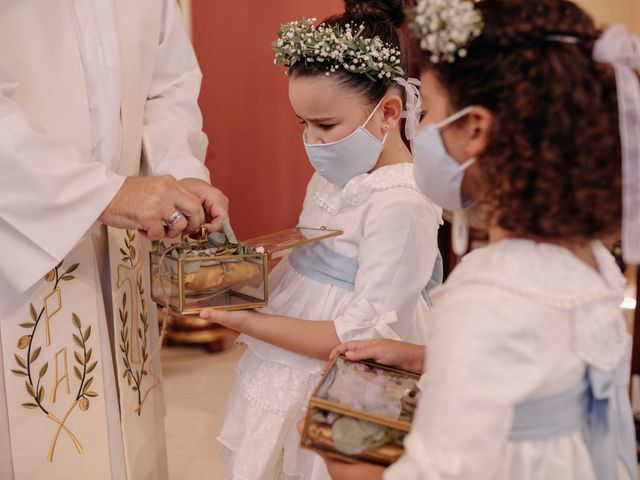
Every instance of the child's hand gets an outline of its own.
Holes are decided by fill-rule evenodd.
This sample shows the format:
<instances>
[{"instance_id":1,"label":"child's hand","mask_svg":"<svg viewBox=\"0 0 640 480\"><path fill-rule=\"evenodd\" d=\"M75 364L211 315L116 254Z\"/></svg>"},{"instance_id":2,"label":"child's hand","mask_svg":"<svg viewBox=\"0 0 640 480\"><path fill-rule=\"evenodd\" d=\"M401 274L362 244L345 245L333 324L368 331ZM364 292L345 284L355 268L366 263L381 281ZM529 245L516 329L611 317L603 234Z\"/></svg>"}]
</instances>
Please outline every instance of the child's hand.
<instances>
[{"instance_id":1,"label":"child's hand","mask_svg":"<svg viewBox=\"0 0 640 480\"><path fill-rule=\"evenodd\" d=\"M245 311L224 311L209 309L201 312L199 317L214 322L236 331L240 332L244 332L244 327L249 320L251 315L257 315L256 313Z\"/></svg>"},{"instance_id":2,"label":"child's hand","mask_svg":"<svg viewBox=\"0 0 640 480\"><path fill-rule=\"evenodd\" d=\"M305 421L306 419L304 417L297 421L296 427L299 434L302 435L304 428Z\"/></svg>"},{"instance_id":3,"label":"child's hand","mask_svg":"<svg viewBox=\"0 0 640 480\"><path fill-rule=\"evenodd\" d=\"M422 373L426 354L426 350L424 346L418 345L386 339L378 339L374 340L363 340L347 342L335 348L332 352L330 356L332 360L342 353L349 360L353 361L366 360L371 360L386 365L393 366L416 373Z\"/></svg>"},{"instance_id":4,"label":"child's hand","mask_svg":"<svg viewBox=\"0 0 640 480\"><path fill-rule=\"evenodd\" d=\"M383 478L384 468L378 465L364 464L360 463L356 464L347 463L321 455L325 462L330 475L333 480L359 480L363 479L372 480L382 480Z\"/></svg>"}]
</instances>

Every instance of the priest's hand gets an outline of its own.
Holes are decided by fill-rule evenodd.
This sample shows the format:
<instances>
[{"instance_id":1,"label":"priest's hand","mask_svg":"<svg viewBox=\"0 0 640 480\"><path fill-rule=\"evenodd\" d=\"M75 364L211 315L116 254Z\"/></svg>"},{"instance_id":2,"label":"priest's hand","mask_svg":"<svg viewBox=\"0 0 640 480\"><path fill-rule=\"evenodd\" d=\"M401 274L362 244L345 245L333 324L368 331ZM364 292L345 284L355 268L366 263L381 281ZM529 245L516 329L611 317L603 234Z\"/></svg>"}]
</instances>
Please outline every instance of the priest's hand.
<instances>
[{"instance_id":1,"label":"priest's hand","mask_svg":"<svg viewBox=\"0 0 640 480\"><path fill-rule=\"evenodd\" d=\"M228 208L229 202L227 197L218 189L203 180L195 178L186 178L177 182L186 189L197 196L200 200L203 206L206 216L207 223L203 225L211 232L220 230L222 221L228 216Z\"/></svg>"},{"instance_id":2,"label":"priest's hand","mask_svg":"<svg viewBox=\"0 0 640 480\"><path fill-rule=\"evenodd\" d=\"M332 360L342 353L350 361L371 360L386 365L397 367L401 369L422 374L425 360L426 350L424 346L386 339L377 339L375 340L359 340L347 342L336 347L332 352L330 356Z\"/></svg>"},{"instance_id":3,"label":"priest's hand","mask_svg":"<svg viewBox=\"0 0 640 480\"><path fill-rule=\"evenodd\" d=\"M145 177L132 176L126 178L121 188L98 219L107 225L119 228L136 229L142 232L151 240L157 240L166 237L175 237L183 233L191 233L197 231L205 222L205 214L203 208L203 204L198 195L192 192L171 176ZM174 222L168 221L177 212L181 213ZM167 223L171 224L165 227Z\"/></svg>"}]
</instances>

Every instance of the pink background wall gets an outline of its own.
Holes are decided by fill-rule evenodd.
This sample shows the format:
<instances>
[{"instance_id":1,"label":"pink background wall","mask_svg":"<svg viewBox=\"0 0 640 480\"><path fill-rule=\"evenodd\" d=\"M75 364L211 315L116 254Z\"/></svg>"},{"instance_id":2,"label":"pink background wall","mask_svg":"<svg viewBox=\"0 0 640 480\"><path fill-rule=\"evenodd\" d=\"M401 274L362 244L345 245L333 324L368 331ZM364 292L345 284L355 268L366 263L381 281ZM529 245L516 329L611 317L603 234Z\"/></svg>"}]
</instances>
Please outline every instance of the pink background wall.
<instances>
[{"instance_id":1,"label":"pink background wall","mask_svg":"<svg viewBox=\"0 0 640 480\"><path fill-rule=\"evenodd\" d=\"M207 164L212 173L213 183L227 194L231 200L230 215L239 240L295 226L300 211L307 181L312 173L301 142L302 130L289 105L287 90L287 78L282 67L274 65L271 45L281 24L301 16L322 18L342 11L343 3L339 0L280 0L274 1L238 0L234 2L215 0L194 0L192 5L193 21L193 42L205 77L200 101L203 112L206 132L210 140Z\"/></svg>"}]
</instances>

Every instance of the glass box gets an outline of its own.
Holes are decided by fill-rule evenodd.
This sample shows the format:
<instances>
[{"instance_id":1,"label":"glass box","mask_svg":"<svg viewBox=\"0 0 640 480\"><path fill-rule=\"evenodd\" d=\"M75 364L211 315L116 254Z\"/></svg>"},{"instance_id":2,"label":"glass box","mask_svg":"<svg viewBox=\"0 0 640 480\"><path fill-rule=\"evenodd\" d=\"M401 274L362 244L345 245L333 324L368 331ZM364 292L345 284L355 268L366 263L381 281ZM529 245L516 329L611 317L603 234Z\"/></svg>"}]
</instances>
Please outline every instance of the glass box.
<instances>
[{"instance_id":1,"label":"glass box","mask_svg":"<svg viewBox=\"0 0 640 480\"><path fill-rule=\"evenodd\" d=\"M396 461L404 452L403 441L410 428L420 391L418 387L419 375L368 361L351 362L342 356L338 356L322 379L311 398L301 439L302 446L344 461L373 463L386 466Z\"/></svg>"},{"instance_id":2,"label":"glass box","mask_svg":"<svg viewBox=\"0 0 640 480\"><path fill-rule=\"evenodd\" d=\"M156 303L182 315L196 315L206 308L225 310L233 310L265 307L268 302L269 284L268 280L269 262L273 254L339 235L344 232L322 228L308 228L298 227L255 238L240 243L241 248L219 248L215 255L206 245L198 246L199 241L189 240L182 244L170 246L165 253L157 250L150 253L151 283L151 296ZM189 251L189 256L183 256L179 252L184 251Z\"/></svg>"}]
</instances>

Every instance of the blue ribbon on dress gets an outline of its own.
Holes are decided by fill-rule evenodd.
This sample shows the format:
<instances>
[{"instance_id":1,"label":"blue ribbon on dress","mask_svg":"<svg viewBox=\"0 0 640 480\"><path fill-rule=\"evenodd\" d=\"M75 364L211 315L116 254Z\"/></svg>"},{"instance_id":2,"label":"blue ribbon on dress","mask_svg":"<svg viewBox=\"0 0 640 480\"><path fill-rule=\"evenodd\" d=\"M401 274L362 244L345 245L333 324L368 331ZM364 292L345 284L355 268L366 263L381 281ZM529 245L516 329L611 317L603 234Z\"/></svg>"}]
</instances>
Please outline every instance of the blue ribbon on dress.
<instances>
[{"instance_id":1,"label":"blue ribbon on dress","mask_svg":"<svg viewBox=\"0 0 640 480\"><path fill-rule=\"evenodd\" d=\"M515 441L553 438L584 430L597 480L618 480L618 461L621 460L631 479L637 480L635 427L629 397L626 386L630 373L628 353L614 371L607 372L589 365L585 377L578 385L558 394L521 403L515 407L513 423L509 438Z\"/></svg>"},{"instance_id":2,"label":"blue ribbon on dress","mask_svg":"<svg viewBox=\"0 0 640 480\"><path fill-rule=\"evenodd\" d=\"M575 386L558 394L551 396L530 400L520 404L515 407L513 423L509 438L514 441L531 440L537 440L560 437L579 431L587 422L590 403L590 386L589 381L586 376L583 380Z\"/></svg>"},{"instance_id":3,"label":"blue ribbon on dress","mask_svg":"<svg viewBox=\"0 0 640 480\"><path fill-rule=\"evenodd\" d=\"M307 244L293 250L289 257L289 262L296 272L321 283L328 284L352 291L355 289L355 281L359 266L358 260L338 253L322 242ZM423 291L423 295L428 304L432 305L428 292L442 283L443 275L443 261L439 251L434 264L431 278Z\"/></svg>"},{"instance_id":4,"label":"blue ribbon on dress","mask_svg":"<svg viewBox=\"0 0 640 480\"><path fill-rule=\"evenodd\" d=\"M632 479L637 480L636 439L633 415L626 385L630 376L630 366L629 357L625 356L621 365L611 373L592 367L588 371L591 386L592 400L588 429L589 433L589 446L594 467L598 480L617 479L617 458L621 459Z\"/></svg>"},{"instance_id":5,"label":"blue ribbon on dress","mask_svg":"<svg viewBox=\"0 0 640 480\"><path fill-rule=\"evenodd\" d=\"M427 284L425 288L422 292L423 297L429 306L432 306L433 304L430 293L434 288L441 285L443 281L443 260L441 255L439 251L436 257L432 271L432 275Z\"/></svg>"},{"instance_id":6,"label":"blue ribbon on dress","mask_svg":"<svg viewBox=\"0 0 640 480\"><path fill-rule=\"evenodd\" d=\"M432 271L432 275L425 289L426 292L430 292L434 288L441 285L443 281L443 260L441 255L439 251L436 257Z\"/></svg>"},{"instance_id":7,"label":"blue ribbon on dress","mask_svg":"<svg viewBox=\"0 0 640 480\"><path fill-rule=\"evenodd\" d=\"M332 285L352 291L355 289L355 281L359 266L358 260L338 253L328 247L325 243L320 241L302 246L293 250L289 257L289 262L296 272L304 276L322 283Z\"/></svg>"}]
</instances>

